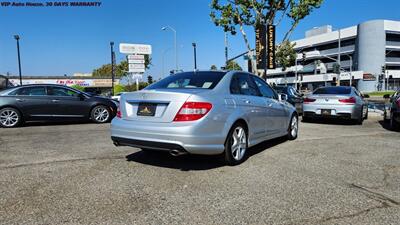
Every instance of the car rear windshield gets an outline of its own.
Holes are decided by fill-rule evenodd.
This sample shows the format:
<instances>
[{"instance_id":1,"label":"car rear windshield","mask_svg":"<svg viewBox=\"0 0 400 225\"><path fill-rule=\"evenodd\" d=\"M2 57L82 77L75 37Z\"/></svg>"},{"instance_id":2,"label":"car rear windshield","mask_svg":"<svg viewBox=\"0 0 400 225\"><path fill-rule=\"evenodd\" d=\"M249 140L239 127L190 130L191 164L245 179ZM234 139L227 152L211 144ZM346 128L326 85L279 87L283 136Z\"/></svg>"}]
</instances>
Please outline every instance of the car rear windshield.
<instances>
[{"instance_id":1,"label":"car rear windshield","mask_svg":"<svg viewBox=\"0 0 400 225\"><path fill-rule=\"evenodd\" d=\"M226 73L227 72L219 72L215 71L215 72L209 71L211 72L186 72L175 74L176 75L171 75L153 84L146 88L147 90L154 89L213 89L219 82Z\"/></svg>"},{"instance_id":2,"label":"car rear windshield","mask_svg":"<svg viewBox=\"0 0 400 225\"><path fill-rule=\"evenodd\" d=\"M351 88L349 87L326 87L324 88L319 88L316 90L315 90L313 94L320 94L337 95L347 95L351 93Z\"/></svg>"}]
</instances>

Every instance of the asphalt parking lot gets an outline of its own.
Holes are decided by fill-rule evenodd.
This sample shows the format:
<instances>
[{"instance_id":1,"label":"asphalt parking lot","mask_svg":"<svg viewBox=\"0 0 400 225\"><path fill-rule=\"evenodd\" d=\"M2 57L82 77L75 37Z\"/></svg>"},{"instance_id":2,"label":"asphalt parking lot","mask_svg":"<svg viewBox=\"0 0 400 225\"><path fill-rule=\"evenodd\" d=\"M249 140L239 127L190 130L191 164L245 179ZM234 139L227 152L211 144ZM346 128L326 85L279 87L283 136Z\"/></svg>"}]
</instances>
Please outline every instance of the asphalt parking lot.
<instances>
[{"instance_id":1,"label":"asphalt parking lot","mask_svg":"<svg viewBox=\"0 0 400 225\"><path fill-rule=\"evenodd\" d=\"M300 137L295 142L279 139L261 144L251 149L251 156L241 165L234 167L224 166L217 157L185 156L177 158L164 154L151 154L129 147L114 147L109 137L109 125L85 124L36 124L20 128L0 130L0 224L400 224L400 133L387 130L377 118L371 118L361 126L342 123L300 123Z\"/></svg>"}]
</instances>

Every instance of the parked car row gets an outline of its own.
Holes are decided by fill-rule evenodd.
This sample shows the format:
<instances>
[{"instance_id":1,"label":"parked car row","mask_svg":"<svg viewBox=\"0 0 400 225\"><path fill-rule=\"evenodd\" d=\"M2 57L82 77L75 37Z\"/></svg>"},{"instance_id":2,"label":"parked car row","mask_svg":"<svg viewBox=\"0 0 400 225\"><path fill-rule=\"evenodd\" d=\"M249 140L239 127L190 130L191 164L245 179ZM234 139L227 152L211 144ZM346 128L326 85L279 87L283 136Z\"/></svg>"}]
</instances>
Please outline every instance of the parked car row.
<instances>
[{"instance_id":1,"label":"parked car row","mask_svg":"<svg viewBox=\"0 0 400 225\"><path fill-rule=\"evenodd\" d=\"M32 121L66 120L71 119L89 119L96 123L104 123L108 122L116 115L118 103L110 99L91 95L66 86L56 85L23 85L4 90L0 92L0 127L10 128L18 126L25 122Z\"/></svg>"},{"instance_id":2,"label":"parked car row","mask_svg":"<svg viewBox=\"0 0 400 225\"><path fill-rule=\"evenodd\" d=\"M356 88L347 86L331 87L321 87L305 97L290 86L270 86L261 78L246 72L232 71L195 71L175 74L149 86L143 90L129 93L122 93L113 99L94 96L65 86L55 85L26 85L11 88L0 92L0 127L15 127L27 121L63 119L89 119L97 123L105 123L111 121L111 139L116 146L130 146L140 148L144 151L166 151L175 156L187 154L196 154L211 155L222 154L229 165L237 165L245 160L248 148L264 141L283 136L293 141L298 135L299 115L303 115L303 120L308 121L317 118L342 118L352 120L361 125L368 116L368 106L365 99L370 96L362 95ZM399 94L391 96L392 104L387 115L395 128L399 126Z\"/></svg>"}]
</instances>

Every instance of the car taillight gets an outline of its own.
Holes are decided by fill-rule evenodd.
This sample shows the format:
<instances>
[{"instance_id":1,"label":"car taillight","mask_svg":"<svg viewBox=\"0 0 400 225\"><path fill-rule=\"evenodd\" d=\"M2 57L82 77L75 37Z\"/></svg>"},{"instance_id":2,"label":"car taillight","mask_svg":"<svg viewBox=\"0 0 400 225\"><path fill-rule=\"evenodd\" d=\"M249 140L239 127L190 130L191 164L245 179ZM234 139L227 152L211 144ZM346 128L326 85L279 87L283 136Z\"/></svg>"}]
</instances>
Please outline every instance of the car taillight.
<instances>
[{"instance_id":1,"label":"car taillight","mask_svg":"<svg viewBox=\"0 0 400 225\"><path fill-rule=\"evenodd\" d=\"M307 104L308 103L314 102L317 100L315 99L309 98L305 98L303 102Z\"/></svg>"},{"instance_id":2,"label":"car taillight","mask_svg":"<svg viewBox=\"0 0 400 225\"><path fill-rule=\"evenodd\" d=\"M400 108L400 98L398 99L397 99L396 103L399 108Z\"/></svg>"},{"instance_id":3,"label":"car taillight","mask_svg":"<svg viewBox=\"0 0 400 225\"><path fill-rule=\"evenodd\" d=\"M185 102L177 114L174 119L174 121L178 122L185 121L194 121L199 119L203 117L210 111L212 107L212 103L202 102Z\"/></svg>"},{"instance_id":4,"label":"car taillight","mask_svg":"<svg viewBox=\"0 0 400 225\"><path fill-rule=\"evenodd\" d=\"M122 114L120 110L120 106L118 106L116 114L117 119L118 118L122 118Z\"/></svg>"},{"instance_id":5,"label":"car taillight","mask_svg":"<svg viewBox=\"0 0 400 225\"><path fill-rule=\"evenodd\" d=\"M353 97L349 97L351 98L343 99L339 99L338 101L342 103L349 104L355 104L356 103L356 99Z\"/></svg>"}]
</instances>

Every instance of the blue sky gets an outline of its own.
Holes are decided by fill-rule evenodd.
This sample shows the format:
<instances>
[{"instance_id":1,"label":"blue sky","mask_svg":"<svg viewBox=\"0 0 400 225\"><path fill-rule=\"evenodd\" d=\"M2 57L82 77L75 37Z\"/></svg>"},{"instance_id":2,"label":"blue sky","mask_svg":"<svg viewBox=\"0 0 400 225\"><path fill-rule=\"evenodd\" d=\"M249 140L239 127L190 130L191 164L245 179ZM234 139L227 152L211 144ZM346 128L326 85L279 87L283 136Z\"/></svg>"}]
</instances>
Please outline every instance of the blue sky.
<instances>
[{"instance_id":1,"label":"blue sky","mask_svg":"<svg viewBox=\"0 0 400 225\"><path fill-rule=\"evenodd\" d=\"M187 70L193 69L193 55L191 43L196 41L198 48L198 68L207 69L213 64L221 67L224 62L224 35L221 28L214 26L209 17L209 0L102 0L102 6L85 8L68 7L32 8L28 7L16 8L0 7L0 75L9 72L14 75L18 73L16 50L13 34L19 34L21 38L22 71L24 75L71 75L77 72L90 72L95 68L110 61L109 42L114 41L117 45L121 42L151 44L153 48L153 66L145 74L150 74L157 78L161 77L163 68L162 64L163 52L173 47L173 32L160 31L162 26L169 25L178 31L179 61L180 68ZM302 38L306 30L316 26L331 24L335 28L344 28L371 19L383 19L400 20L400 1L394 0L371 1L367 0L325 0L324 5L303 21L297 28L291 39ZM230 55L234 56L246 50L242 38L239 34L235 37L229 36L230 48ZM164 74L175 67L174 52L172 48L165 53L164 68ZM286 22L277 29L277 40L281 40L283 33L289 28ZM247 31L254 47L254 40L253 31L250 27ZM117 61L124 59L124 55L117 53ZM238 60L244 67L244 61ZM25 2L20 0L14 2Z\"/></svg>"}]
</instances>

